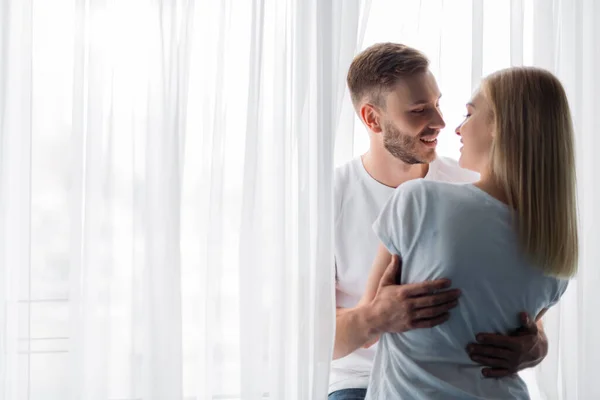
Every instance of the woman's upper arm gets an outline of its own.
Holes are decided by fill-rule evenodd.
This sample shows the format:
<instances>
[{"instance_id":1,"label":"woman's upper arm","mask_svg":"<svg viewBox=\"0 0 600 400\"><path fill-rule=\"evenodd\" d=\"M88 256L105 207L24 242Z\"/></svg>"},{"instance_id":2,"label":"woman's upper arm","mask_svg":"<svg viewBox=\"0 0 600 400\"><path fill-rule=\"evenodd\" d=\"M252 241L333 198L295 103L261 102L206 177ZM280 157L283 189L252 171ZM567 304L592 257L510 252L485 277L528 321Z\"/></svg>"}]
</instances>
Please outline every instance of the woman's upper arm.
<instances>
[{"instance_id":1,"label":"woman's upper arm","mask_svg":"<svg viewBox=\"0 0 600 400\"><path fill-rule=\"evenodd\" d=\"M544 315L548 310L548 308L545 308L541 310L538 314L535 319L535 322L538 322Z\"/></svg>"},{"instance_id":2,"label":"woman's upper arm","mask_svg":"<svg viewBox=\"0 0 600 400\"><path fill-rule=\"evenodd\" d=\"M382 277L392 258L392 254L387 249L384 245L380 243L379 247L368 278L366 288L363 296L360 301L359 305L367 304L374 299L376 294Z\"/></svg>"}]
</instances>

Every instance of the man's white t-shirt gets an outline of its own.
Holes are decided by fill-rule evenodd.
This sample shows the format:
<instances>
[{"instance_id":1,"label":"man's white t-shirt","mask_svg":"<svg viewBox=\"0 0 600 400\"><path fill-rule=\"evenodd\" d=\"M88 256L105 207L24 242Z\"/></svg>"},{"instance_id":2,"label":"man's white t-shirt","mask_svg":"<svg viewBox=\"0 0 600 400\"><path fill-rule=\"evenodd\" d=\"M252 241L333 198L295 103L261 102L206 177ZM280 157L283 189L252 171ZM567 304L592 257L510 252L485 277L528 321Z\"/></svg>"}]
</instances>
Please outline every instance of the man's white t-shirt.
<instances>
[{"instance_id":1,"label":"man's white t-shirt","mask_svg":"<svg viewBox=\"0 0 600 400\"><path fill-rule=\"evenodd\" d=\"M349 308L356 306L365 291L366 284L380 241L375 234L372 227L382 208L393 194L395 189L384 185L372 178L363 166L362 159L358 157L336 169L334 179L334 215L336 282L336 307ZM329 392L352 388L367 388L377 344L367 349L359 349L353 353L332 362L330 377ZM457 162L451 159L438 156L429 166L425 180L461 183L470 183L478 180L478 174L459 167Z\"/></svg>"},{"instance_id":2,"label":"man's white t-shirt","mask_svg":"<svg viewBox=\"0 0 600 400\"><path fill-rule=\"evenodd\" d=\"M451 311L451 318L443 324L429 329L420 329L401 333L385 333L379 339L366 400L411 399L433 400L438 399L529 399L526 383L518 376L496 379L487 379L481 375L481 366L471 360L465 349L478 332L496 332L507 334L519 327L518 313L524 311L533 316L555 304L565 291L568 281L545 275L523 254L513 222L513 216L509 207L472 184L455 184L417 179L403 184L396 190L373 225L374 232L390 253L400 255L402 259L401 283L415 283L443 278L450 278L454 286L461 289L462 294L457 308Z\"/></svg>"}]
</instances>

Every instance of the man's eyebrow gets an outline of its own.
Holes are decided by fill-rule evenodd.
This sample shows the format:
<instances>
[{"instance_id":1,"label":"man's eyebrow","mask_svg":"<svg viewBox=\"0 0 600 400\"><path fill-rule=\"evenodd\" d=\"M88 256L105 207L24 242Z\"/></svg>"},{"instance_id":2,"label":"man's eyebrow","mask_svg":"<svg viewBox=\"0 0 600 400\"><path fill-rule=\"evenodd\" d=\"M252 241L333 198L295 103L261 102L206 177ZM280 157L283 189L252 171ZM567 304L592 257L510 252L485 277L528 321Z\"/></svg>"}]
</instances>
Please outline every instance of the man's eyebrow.
<instances>
[{"instance_id":1,"label":"man's eyebrow","mask_svg":"<svg viewBox=\"0 0 600 400\"><path fill-rule=\"evenodd\" d=\"M414 102L410 105L416 106L414 105L423 105L428 104L431 102L428 100L419 100ZM436 100L439 101L442 96L441 93Z\"/></svg>"},{"instance_id":2,"label":"man's eyebrow","mask_svg":"<svg viewBox=\"0 0 600 400\"><path fill-rule=\"evenodd\" d=\"M469 102L465 105L468 106L469 106L473 108L476 108L474 104L471 102Z\"/></svg>"}]
</instances>

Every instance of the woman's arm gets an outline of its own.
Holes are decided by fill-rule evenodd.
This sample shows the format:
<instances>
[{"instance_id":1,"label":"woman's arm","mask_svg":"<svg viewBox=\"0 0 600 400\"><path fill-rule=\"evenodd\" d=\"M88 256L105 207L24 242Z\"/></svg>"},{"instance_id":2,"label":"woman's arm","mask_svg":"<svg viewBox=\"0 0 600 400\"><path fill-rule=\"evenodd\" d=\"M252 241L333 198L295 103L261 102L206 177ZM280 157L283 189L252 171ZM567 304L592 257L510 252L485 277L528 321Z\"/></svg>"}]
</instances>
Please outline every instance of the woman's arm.
<instances>
[{"instance_id":1,"label":"woman's arm","mask_svg":"<svg viewBox=\"0 0 600 400\"><path fill-rule=\"evenodd\" d=\"M541 319L545 314L548 310L548 308L545 308L539 312L535 319L536 324L539 326L537 327L541 326Z\"/></svg>"},{"instance_id":2,"label":"woman's arm","mask_svg":"<svg viewBox=\"0 0 600 400\"><path fill-rule=\"evenodd\" d=\"M391 262L393 257L384 245L380 244L368 278L365 291L359 303L359 306L368 304L375 298L382 278L388 266ZM397 273L401 273L399 268Z\"/></svg>"},{"instance_id":3,"label":"woman's arm","mask_svg":"<svg viewBox=\"0 0 600 400\"><path fill-rule=\"evenodd\" d=\"M433 327L446 321L449 316L448 311L456 306L460 291L456 289L446 290L450 284L449 280L443 279L414 284L399 285L397 277L402 274L401 256L391 254L384 245L380 243L367 283L364 294L359 303L359 307L369 307L374 310L378 310L377 314L386 316L385 320L390 321L378 329L362 347L368 348L377 342L381 333L388 332L403 332L414 329Z\"/></svg>"},{"instance_id":4,"label":"woman's arm","mask_svg":"<svg viewBox=\"0 0 600 400\"><path fill-rule=\"evenodd\" d=\"M390 263L397 265L400 261L398 257L391 254L383 244L380 244L367 282L366 289L359 303L359 306L368 304L375 298L382 278L387 268ZM361 347L368 348L374 345L379 340L380 334L373 337ZM398 269L396 273L400 274L400 269Z\"/></svg>"},{"instance_id":5,"label":"woman's arm","mask_svg":"<svg viewBox=\"0 0 600 400\"><path fill-rule=\"evenodd\" d=\"M373 303L379 287L386 284L386 279L383 277L387 269L388 274L395 276L396 262L391 266L392 256L383 245L380 245L371 270L367 283L365 292L356 307L348 309L338 307L336 310L336 331L334 349L334 360L343 357L359 348L368 348L377 342L379 338L382 321L386 314L378 307L374 307ZM394 303L389 306L397 306Z\"/></svg>"}]
</instances>

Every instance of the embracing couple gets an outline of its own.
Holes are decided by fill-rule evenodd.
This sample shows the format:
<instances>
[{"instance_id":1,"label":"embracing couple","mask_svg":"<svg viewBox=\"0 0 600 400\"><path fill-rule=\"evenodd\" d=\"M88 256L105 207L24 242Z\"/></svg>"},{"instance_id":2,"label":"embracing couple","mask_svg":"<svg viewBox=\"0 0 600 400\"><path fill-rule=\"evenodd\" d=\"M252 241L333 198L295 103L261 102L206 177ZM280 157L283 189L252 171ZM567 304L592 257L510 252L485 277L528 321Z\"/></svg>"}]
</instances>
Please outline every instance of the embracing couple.
<instances>
[{"instance_id":1,"label":"embracing couple","mask_svg":"<svg viewBox=\"0 0 600 400\"><path fill-rule=\"evenodd\" d=\"M441 94L428 65L428 60L421 52L401 44L385 43L369 47L354 59L347 78L353 104L370 137L370 151L335 170L336 335L330 381L329 400L399 399L529 399L527 387L516 372L538 364L546 356L548 343L539 318L559 300L576 270L578 253L573 130L566 94L560 82L549 72L535 68L508 68L483 79L479 88L467 103L465 120L455 129L462 142L460 161L456 162L436 155L437 136L445 124L439 104Z\"/></svg>"}]
</instances>

